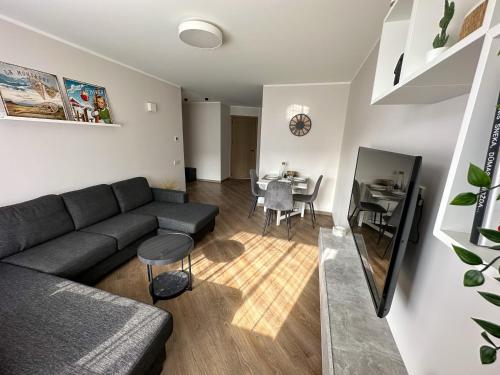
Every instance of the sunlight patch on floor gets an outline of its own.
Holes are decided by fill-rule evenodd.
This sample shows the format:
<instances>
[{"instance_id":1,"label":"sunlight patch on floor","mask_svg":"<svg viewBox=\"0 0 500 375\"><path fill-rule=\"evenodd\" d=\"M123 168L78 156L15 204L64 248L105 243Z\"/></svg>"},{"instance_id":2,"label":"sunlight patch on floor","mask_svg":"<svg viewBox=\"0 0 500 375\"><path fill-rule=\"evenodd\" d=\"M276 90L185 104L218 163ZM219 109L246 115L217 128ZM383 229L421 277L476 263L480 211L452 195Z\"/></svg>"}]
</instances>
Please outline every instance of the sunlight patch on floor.
<instances>
[{"instance_id":1,"label":"sunlight patch on floor","mask_svg":"<svg viewBox=\"0 0 500 375\"><path fill-rule=\"evenodd\" d=\"M232 254L226 254L229 260L225 262L214 262L209 259L209 252L224 251L224 249L210 248L211 244L207 244L205 250L208 255L196 257L193 271L200 282L206 281L228 287L233 288L240 299L241 304L234 314L231 324L237 327L270 337L274 339L291 312L309 280L317 268L317 247L277 238L269 237L263 237L258 234L242 231L232 236L229 240L236 242L244 246L244 250L237 258L229 259ZM231 267L236 260L240 267ZM261 251L251 251L259 247Z\"/></svg>"}]
</instances>

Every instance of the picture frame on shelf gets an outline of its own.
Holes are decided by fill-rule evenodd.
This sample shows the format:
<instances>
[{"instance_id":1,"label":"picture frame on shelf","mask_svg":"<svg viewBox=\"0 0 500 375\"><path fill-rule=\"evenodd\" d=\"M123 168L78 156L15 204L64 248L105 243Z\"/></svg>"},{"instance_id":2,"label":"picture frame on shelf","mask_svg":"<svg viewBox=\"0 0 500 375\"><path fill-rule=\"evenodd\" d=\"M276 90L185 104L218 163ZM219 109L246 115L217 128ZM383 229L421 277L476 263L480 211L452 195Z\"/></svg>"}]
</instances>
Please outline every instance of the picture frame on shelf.
<instances>
[{"instance_id":1,"label":"picture frame on shelf","mask_svg":"<svg viewBox=\"0 0 500 375\"><path fill-rule=\"evenodd\" d=\"M113 124L113 120L109 104L107 93L105 88L100 86L76 80L63 77L64 86L65 88L71 115L73 120L79 122L109 124Z\"/></svg>"},{"instance_id":2,"label":"picture frame on shelf","mask_svg":"<svg viewBox=\"0 0 500 375\"><path fill-rule=\"evenodd\" d=\"M0 62L0 95L6 116L34 118L58 120L68 120L61 89L56 75L17 65L4 62Z\"/></svg>"}]
</instances>

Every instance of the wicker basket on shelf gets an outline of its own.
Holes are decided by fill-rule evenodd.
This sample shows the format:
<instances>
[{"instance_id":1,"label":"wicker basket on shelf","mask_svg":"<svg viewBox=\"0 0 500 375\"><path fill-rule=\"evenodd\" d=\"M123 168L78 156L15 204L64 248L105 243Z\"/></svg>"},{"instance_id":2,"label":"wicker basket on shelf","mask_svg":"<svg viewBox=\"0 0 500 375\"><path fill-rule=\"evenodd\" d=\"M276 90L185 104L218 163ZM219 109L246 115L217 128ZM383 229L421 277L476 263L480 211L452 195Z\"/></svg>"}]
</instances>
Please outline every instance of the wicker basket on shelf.
<instances>
[{"instance_id":1,"label":"wicker basket on shelf","mask_svg":"<svg viewBox=\"0 0 500 375\"><path fill-rule=\"evenodd\" d=\"M487 11L488 0L486 0L476 6L466 15L461 28L460 33L460 41L482 26L485 17L486 9Z\"/></svg>"}]
</instances>

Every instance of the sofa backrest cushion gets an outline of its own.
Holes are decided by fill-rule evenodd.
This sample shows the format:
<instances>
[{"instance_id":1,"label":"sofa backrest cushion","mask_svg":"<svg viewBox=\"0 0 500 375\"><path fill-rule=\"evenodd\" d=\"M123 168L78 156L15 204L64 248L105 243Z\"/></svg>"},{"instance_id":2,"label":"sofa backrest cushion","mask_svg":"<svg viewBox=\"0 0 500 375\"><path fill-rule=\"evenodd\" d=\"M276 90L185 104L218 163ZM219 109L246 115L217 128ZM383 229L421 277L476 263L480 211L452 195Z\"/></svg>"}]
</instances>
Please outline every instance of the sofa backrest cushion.
<instances>
[{"instance_id":1,"label":"sofa backrest cushion","mask_svg":"<svg viewBox=\"0 0 500 375\"><path fill-rule=\"evenodd\" d=\"M111 185L112 187L122 212L127 212L152 201L153 199L153 193L147 181L143 176L117 182Z\"/></svg>"},{"instance_id":2,"label":"sofa backrest cushion","mask_svg":"<svg viewBox=\"0 0 500 375\"><path fill-rule=\"evenodd\" d=\"M36 199L13 205L0 208L0 258L6 257L37 245L75 230L71 217L66 209L63 201L61 197L56 195L48 195Z\"/></svg>"},{"instance_id":3,"label":"sofa backrest cushion","mask_svg":"<svg viewBox=\"0 0 500 375\"><path fill-rule=\"evenodd\" d=\"M110 186L102 184L62 194L63 199L70 214L77 230L84 228L120 213L120 209Z\"/></svg>"}]
</instances>

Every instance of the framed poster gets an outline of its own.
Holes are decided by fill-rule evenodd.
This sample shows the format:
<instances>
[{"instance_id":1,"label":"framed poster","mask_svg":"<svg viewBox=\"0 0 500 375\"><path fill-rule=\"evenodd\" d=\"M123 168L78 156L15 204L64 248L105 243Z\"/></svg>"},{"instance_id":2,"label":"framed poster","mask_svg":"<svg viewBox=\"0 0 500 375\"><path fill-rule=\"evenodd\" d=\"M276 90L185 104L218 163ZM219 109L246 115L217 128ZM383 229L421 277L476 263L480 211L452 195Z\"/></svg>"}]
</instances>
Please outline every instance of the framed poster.
<instances>
[{"instance_id":1,"label":"framed poster","mask_svg":"<svg viewBox=\"0 0 500 375\"><path fill-rule=\"evenodd\" d=\"M91 84L67 78L63 78L64 84L72 114L74 120L79 122L102 123L111 124L112 122L111 112L109 108L108 100L105 88Z\"/></svg>"},{"instance_id":2,"label":"framed poster","mask_svg":"<svg viewBox=\"0 0 500 375\"><path fill-rule=\"evenodd\" d=\"M67 120L64 103L58 81L55 75L3 62L0 62L0 93L5 109L5 113L9 116L63 120Z\"/></svg>"}]
</instances>

